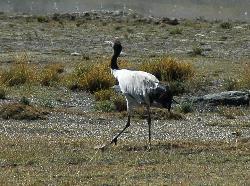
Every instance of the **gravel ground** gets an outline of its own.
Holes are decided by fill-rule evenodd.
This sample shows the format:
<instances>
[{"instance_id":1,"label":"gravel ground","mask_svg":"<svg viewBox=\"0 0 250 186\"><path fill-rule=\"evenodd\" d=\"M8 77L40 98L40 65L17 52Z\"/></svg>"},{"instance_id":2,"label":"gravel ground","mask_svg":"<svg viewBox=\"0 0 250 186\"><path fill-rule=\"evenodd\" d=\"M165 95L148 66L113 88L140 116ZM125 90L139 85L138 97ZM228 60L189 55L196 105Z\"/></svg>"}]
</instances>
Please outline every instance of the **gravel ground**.
<instances>
[{"instance_id":1,"label":"gravel ground","mask_svg":"<svg viewBox=\"0 0 250 186\"><path fill-rule=\"evenodd\" d=\"M30 121L0 120L1 123L0 128L0 132L9 136L16 135L20 135L24 137L30 137L39 135L52 136L63 136L71 138L90 137L95 137L100 140L107 141L120 130L123 128L126 122L126 118L112 117L108 117L104 115L90 114L80 114L82 115L58 113L55 113L51 113L46 120ZM244 127L238 128L236 122L249 121L250 117L248 116L227 121L236 124L230 127L210 126L215 122L224 120L226 119L216 114L193 113L185 115L183 120L153 120L152 135L154 140L222 140L231 141L235 139L235 137L232 133L237 131L241 133L241 138L250 138L250 127ZM121 137L122 139L129 140L147 140L148 132L147 122L144 120L132 119L131 126Z\"/></svg>"}]
</instances>

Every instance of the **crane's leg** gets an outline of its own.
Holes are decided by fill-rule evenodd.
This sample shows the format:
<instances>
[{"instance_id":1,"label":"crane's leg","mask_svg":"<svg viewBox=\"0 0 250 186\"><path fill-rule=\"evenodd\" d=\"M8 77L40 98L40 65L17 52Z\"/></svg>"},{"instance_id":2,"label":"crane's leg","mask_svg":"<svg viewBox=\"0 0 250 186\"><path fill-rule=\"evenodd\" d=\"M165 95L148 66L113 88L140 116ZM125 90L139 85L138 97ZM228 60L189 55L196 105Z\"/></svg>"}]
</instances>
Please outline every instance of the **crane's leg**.
<instances>
[{"instance_id":1,"label":"crane's leg","mask_svg":"<svg viewBox=\"0 0 250 186\"><path fill-rule=\"evenodd\" d=\"M111 141L110 144L115 143L116 146L117 142L117 138L130 126L130 114L128 114L128 119L126 125L123 129L123 130L118 133Z\"/></svg>"},{"instance_id":2,"label":"crane's leg","mask_svg":"<svg viewBox=\"0 0 250 186\"><path fill-rule=\"evenodd\" d=\"M130 121L131 115L130 104L131 104L127 98L126 97L127 101L127 109L128 117L127 122L125 126L122 130L123 131L121 131L114 137L113 138L110 143L107 144L99 147L96 148L99 149L103 151L110 145L114 143L115 145L117 144L117 140L120 135L130 126Z\"/></svg>"},{"instance_id":3,"label":"crane's leg","mask_svg":"<svg viewBox=\"0 0 250 186\"><path fill-rule=\"evenodd\" d=\"M131 102L129 98L127 97L126 96L127 104L127 109L128 117L126 125L121 132L120 132L111 140L110 144L115 143L116 146L117 142L117 138L130 126L131 110Z\"/></svg>"},{"instance_id":4,"label":"crane's leg","mask_svg":"<svg viewBox=\"0 0 250 186\"><path fill-rule=\"evenodd\" d=\"M123 130L118 133L111 141L111 142L105 145L95 147L97 148L95 149L99 149L103 151L110 145L114 143L115 143L116 146L117 142L117 138L130 126L130 114L128 114L128 119L126 125L123 129Z\"/></svg>"},{"instance_id":5,"label":"crane's leg","mask_svg":"<svg viewBox=\"0 0 250 186\"><path fill-rule=\"evenodd\" d=\"M149 148L151 148L151 117L150 108L151 107L147 106L147 110L148 118L147 117L148 124L149 129L148 127L149 130L149 134L148 132L149 136Z\"/></svg>"}]
</instances>

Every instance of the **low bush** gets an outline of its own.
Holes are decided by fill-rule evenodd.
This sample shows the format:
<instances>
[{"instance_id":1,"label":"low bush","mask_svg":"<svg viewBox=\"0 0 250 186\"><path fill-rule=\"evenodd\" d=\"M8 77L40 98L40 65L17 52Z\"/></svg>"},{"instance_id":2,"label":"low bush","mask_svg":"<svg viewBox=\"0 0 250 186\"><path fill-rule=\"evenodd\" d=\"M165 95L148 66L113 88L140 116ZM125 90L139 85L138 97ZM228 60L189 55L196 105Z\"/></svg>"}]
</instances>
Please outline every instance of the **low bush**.
<instances>
[{"instance_id":1,"label":"low bush","mask_svg":"<svg viewBox=\"0 0 250 186\"><path fill-rule=\"evenodd\" d=\"M46 86L50 86L54 85L58 83L60 83L61 76L59 75L62 74L64 72L64 68L62 64L51 64L53 65L48 65L44 67L40 73L39 81L41 85Z\"/></svg>"},{"instance_id":2,"label":"low bush","mask_svg":"<svg viewBox=\"0 0 250 186\"><path fill-rule=\"evenodd\" d=\"M30 105L30 102L28 98L24 96L22 97L21 98L19 102L21 104L26 105Z\"/></svg>"},{"instance_id":3,"label":"low bush","mask_svg":"<svg viewBox=\"0 0 250 186\"><path fill-rule=\"evenodd\" d=\"M5 85L8 86L23 85L21 84L29 83L34 81L36 77L36 73L34 68L33 66L28 64L29 62L28 56L26 53L22 53L20 56L16 56L14 63L11 65L9 69L5 69L1 70L0 75L0 82Z\"/></svg>"},{"instance_id":4,"label":"low bush","mask_svg":"<svg viewBox=\"0 0 250 186\"><path fill-rule=\"evenodd\" d=\"M4 119L8 119L25 120L29 120L44 119L46 114L49 114L33 106L24 104L17 103L13 103L11 104L3 105L0 111L0 116Z\"/></svg>"},{"instance_id":5,"label":"low bush","mask_svg":"<svg viewBox=\"0 0 250 186\"><path fill-rule=\"evenodd\" d=\"M37 19L38 22L43 23L48 23L49 22L49 18L45 16L38 16Z\"/></svg>"},{"instance_id":6,"label":"low bush","mask_svg":"<svg viewBox=\"0 0 250 186\"><path fill-rule=\"evenodd\" d=\"M103 112L111 112L115 111L115 106L112 101L106 100L102 101L100 101L96 102L95 106L95 110Z\"/></svg>"},{"instance_id":7,"label":"low bush","mask_svg":"<svg viewBox=\"0 0 250 186\"><path fill-rule=\"evenodd\" d=\"M109 66L108 67L107 63L100 63L94 65L85 73L80 76L79 83L80 87L85 90L88 91L93 92L103 89L111 88L110 87L115 84L115 80L111 74Z\"/></svg>"},{"instance_id":8,"label":"low bush","mask_svg":"<svg viewBox=\"0 0 250 186\"><path fill-rule=\"evenodd\" d=\"M236 79L232 78L228 78L224 80L224 86L225 90L229 91L236 90L237 90L237 89L239 85L238 86L239 83Z\"/></svg>"},{"instance_id":9,"label":"low bush","mask_svg":"<svg viewBox=\"0 0 250 186\"><path fill-rule=\"evenodd\" d=\"M101 90L94 93L95 100L98 101L111 100L111 98L115 96L115 94L114 90L110 89L103 89L105 90Z\"/></svg>"},{"instance_id":10,"label":"low bush","mask_svg":"<svg viewBox=\"0 0 250 186\"><path fill-rule=\"evenodd\" d=\"M140 70L148 72L154 75L161 81L183 81L193 77L194 73L194 69L191 64L183 62L178 62L176 59L168 57L163 57L163 58L151 61L146 62L142 64L141 63Z\"/></svg>"},{"instance_id":11,"label":"low bush","mask_svg":"<svg viewBox=\"0 0 250 186\"><path fill-rule=\"evenodd\" d=\"M110 61L102 60L95 62L91 61L87 63L89 64L84 63L80 63L82 64L76 66L72 73L67 76L65 80L66 86L70 88L72 90L83 90L88 91L92 93L97 92L97 91L107 89L111 87L115 84L115 79L111 73L110 68ZM121 61L121 68L132 66L129 63L125 61Z\"/></svg>"},{"instance_id":12,"label":"low bush","mask_svg":"<svg viewBox=\"0 0 250 186\"><path fill-rule=\"evenodd\" d=\"M244 89L248 89L249 91L250 87L250 74L249 76L250 72L250 63L246 63L244 67L244 69L239 79L239 82L238 83L240 87Z\"/></svg>"},{"instance_id":13,"label":"low bush","mask_svg":"<svg viewBox=\"0 0 250 186\"><path fill-rule=\"evenodd\" d=\"M187 92L188 88L188 84L187 86L186 82L178 81L171 81L170 83L169 81L169 86L171 91L173 95L177 95L182 94L186 92Z\"/></svg>"},{"instance_id":14,"label":"low bush","mask_svg":"<svg viewBox=\"0 0 250 186\"><path fill-rule=\"evenodd\" d=\"M191 102L182 102L179 106L179 111L182 113L186 113L184 114L188 113L193 112L194 108L193 110L193 103Z\"/></svg>"},{"instance_id":15,"label":"low bush","mask_svg":"<svg viewBox=\"0 0 250 186\"><path fill-rule=\"evenodd\" d=\"M232 23L228 22L224 22L220 24L220 27L224 29L231 29L232 27Z\"/></svg>"},{"instance_id":16,"label":"low bush","mask_svg":"<svg viewBox=\"0 0 250 186\"><path fill-rule=\"evenodd\" d=\"M127 110L127 106L125 97L124 96L117 93L114 90L110 89L104 89L106 90L101 90L94 93L95 99L95 100L99 102L97 102L97 108L100 108L100 103L101 105L101 106L106 105L108 103L112 104L112 109L109 109L111 111L116 111L121 112ZM103 109L103 107L102 106L100 110L105 110L105 113L108 109Z\"/></svg>"},{"instance_id":17,"label":"low bush","mask_svg":"<svg viewBox=\"0 0 250 186\"><path fill-rule=\"evenodd\" d=\"M172 35L182 34L183 30L184 29L179 28L175 28L169 31L171 32L168 32Z\"/></svg>"},{"instance_id":18,"label":"low bush","mask_svg":"<svg viewBox=\"0 0 250 186\"><path fill-rule=\"evenodd\" d=\"M122 95L116 95L110 99L112 100L112 101L115 107L115 110L119 112L126 111L127 109L127 103L125 97Z\"/></svg>"},{"instance_id":19,"label":"low bush","mask_svg":"<svg viewBox=\"0 0 250 186\"><path fill-rule=\"evenodd\" d=\"M1 87L0 88L0 99L5 99L6 97L6 92L5 88Z\"/></svg>"},{"instance_id":20,"label":"low bush","mask_svg":"<svg viewBox=\"0 0 250 186\"><path fill-rule=\"evenodd\" d=\"M191 54L195 56L202 55L202 53L204 50L199 46L194 46L192 50Z\"/></svg>"}]
</instances>

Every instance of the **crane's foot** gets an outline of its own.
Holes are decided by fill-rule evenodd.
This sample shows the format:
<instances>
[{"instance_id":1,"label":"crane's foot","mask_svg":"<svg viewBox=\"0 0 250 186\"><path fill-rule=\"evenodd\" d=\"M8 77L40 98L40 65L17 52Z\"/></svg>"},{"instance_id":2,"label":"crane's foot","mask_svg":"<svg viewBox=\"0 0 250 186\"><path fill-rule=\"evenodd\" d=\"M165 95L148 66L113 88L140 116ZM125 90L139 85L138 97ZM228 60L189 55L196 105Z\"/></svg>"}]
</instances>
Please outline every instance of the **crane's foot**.
<instances>
[{"instance_id":1,"label":"crane's foot","mask_svg":"<svg viewBox=\"0 0 250 186\"><path fill-rule=\"evenodd\" d=\"M113 144L117 145L117 137L116 137L114 138L113 138L111 142L110 143L110 144L115 143Z\"/></svg>"},{"instance_id":2,"label":"crane's foot","mask_svg":"<svg viewBox=\"0 0 250 186\"><path fill-rule=\"evenodd\" d=\"M107 151L107 149L109 145L110 144L102 144L104 145L99 145L94 148L96 150L101 150L103 153L106 149Z\"/></svg>"},{"instance_id":3,"label":"crane's foot","mask_svg":"<svg viewBox=\"0 0 250 186\"><path fill-rule=\"evenodd\" d=\"M101 145L95 147L94 149L99 150L103 151L102 152L106 150L110 145L114 143L116 146L117 144L117 137L116 137L114 138L113 138L111 142L109 144L105 144Z\"/></svg>"}]
</instances>

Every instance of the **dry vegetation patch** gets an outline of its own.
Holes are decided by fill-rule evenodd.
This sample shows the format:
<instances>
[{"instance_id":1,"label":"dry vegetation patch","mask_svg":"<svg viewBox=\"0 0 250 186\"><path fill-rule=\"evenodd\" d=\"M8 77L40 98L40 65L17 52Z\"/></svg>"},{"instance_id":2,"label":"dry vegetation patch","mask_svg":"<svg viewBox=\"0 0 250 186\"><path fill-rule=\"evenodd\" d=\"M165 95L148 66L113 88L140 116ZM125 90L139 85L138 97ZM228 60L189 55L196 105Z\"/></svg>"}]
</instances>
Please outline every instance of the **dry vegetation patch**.
<instances>
[{"instance_id":1,"label":"dry vegetation patch","mask_svg":"<svg viewBox=\"0 0 250 186\"><path fill-rule=\"evenodd\" d=\"M110 87L115 84L115 80L111 74L109 66L109 63L105 62L93 62L94 64L87 63L89 64L81 63L82 64L76 66L72 73L67 76L65 81L66 81L67 86L72 90L84 90L93 93L99 90L111 88Z\"/></svg>"},{"instance_id":2,"label":"dry vegetation patch","mask_svg":"<svg viewBox=\"0 0 250 186\"><path fill-rule=\"evenodd\" d=\"M250 62L249 62L245 64L243 70L242 75L241 73L240 82L239 80L240 87L244 88L249 90L250 88Z\"/></svg>"},{"instance_id":3,"label":"dry vegetation patch","mask_svg":"<svg viewBox=\"0 0 250 186\"><path fill-rule=\"evenodd\" d=\"M0 82L5 85L9 86L22 85L22 84L34 82L36 79L36 70L33 65L29 64L29 58L28 54L24 52L19 55L15 56L14 61L10 66L9 68L5 69L1 69L0 74Z\"/></svg>"},{"instance_id":4,"label":"dry vegetation patch","mask_svg":"<svg viewBox=\"0 0 250 186\"><path fill-rule=\"evenodd\" d=\"M53 64L45 66L41 71L39 77L39 81L41 85L46 86L50 86L58 84L62 78L62 74L64 71L64 66L62 64L56 63L57 64Z\"/></svg>"},{"instance_id":5,"label":"dry vegetation patch","mask_svg":"<svg viewBox=\"0 0 250 186\"><path fill-rule=\"evenodd\" d=\"M10 103L12 104L7 104L2 106L0 111L0 115L3 119L7 119L26 120L32 120L41 119L45 119L45 115L49 114L42 109L31 105L18 103Z\"/></svg>"},{"instance_id":6,"label":"dry vegetation patch","mask_svg":"<svg viewBox=\"0 0 250 186\"><path fill-rule=\"evenodd\" d=\"M161 81L183 81L187 80L192 77L193 77L194 73L194 70L193 66L189 63L178 61L176 59L168 57L164 57L159 59L154 59L150 61L144 63L140 66L140 70L148 72L154 75Z\"/></svg>"}]
</instances>

